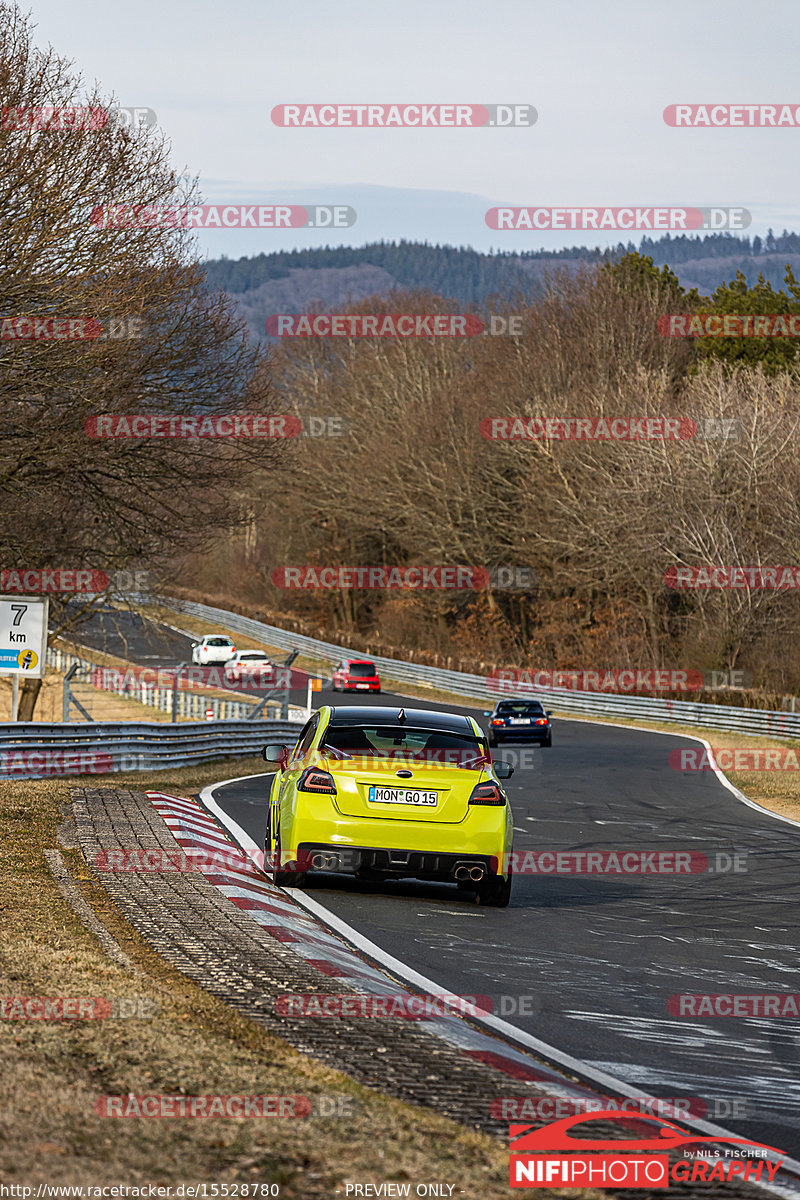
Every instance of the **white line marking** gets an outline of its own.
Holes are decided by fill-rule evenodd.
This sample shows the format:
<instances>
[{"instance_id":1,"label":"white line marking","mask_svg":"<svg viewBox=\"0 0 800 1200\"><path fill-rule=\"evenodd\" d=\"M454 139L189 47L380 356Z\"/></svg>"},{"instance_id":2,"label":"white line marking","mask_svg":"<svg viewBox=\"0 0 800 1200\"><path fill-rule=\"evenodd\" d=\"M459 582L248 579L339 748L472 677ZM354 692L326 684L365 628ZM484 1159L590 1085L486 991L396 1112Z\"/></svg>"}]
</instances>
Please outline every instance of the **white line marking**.
<instances>
[{"instance_id":1,"label":"white line marking","mask_svg":"<svg viewBox=\"0 0 800 1200\"><path fill-rule=\"evenodd\" d=\"M441 993L442 987L385 951L299 889L287 888L286 892L300 905L362 952L372 958L401 979L428 994ZM612 1091L631 1098L648 1098L648 1094L536 1038L502 1019L482 1012L476 1022L491 1027L510 1041L515 1042ZM238 777L205 787L199 794L201 801L218 816L224 826L246 851L259 848L255 842L232 817L227 814L212 797L214 791L229 784L270 777L266 774ZM698 1118L687 1119L682 1117L682 1124L705 1133L730 1138L739 1136L725 1128ZM752 1184L764 1190L796 1200L798 1191L764 1183ZM780 1159L769 1153L770 1161L782 1161L784 1166L800 1173L800 1162L786 1157Z\"/></svg>"},{"instance_id":2,"label":"white line marking","mask_svg":"<svg viewBox=\"0 0 800 1200\"><path fill-rule=\"evenodd\" d=\"M746 796L730 782L717 765L713 753L713 749L707 740L699 736L664 730L653 729L630 724L621 724L583 718L568 718L572 721L611 728L629 729L641 732L673 737L680 737L699 742L707 750L710 764L718 779L736 798L749 807L772 818L794 826L800 829L800 821L777 813L760 805ZM733 732L724 730L719 732L728 733Z\"/></svg>"}]
</instances>

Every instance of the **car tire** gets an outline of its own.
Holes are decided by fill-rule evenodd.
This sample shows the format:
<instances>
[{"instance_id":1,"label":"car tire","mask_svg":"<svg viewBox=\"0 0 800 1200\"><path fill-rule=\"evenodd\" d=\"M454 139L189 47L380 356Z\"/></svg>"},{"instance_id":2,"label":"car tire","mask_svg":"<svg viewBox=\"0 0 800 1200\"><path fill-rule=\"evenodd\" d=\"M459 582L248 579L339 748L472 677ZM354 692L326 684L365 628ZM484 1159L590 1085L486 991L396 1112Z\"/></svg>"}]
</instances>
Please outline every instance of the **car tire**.
<instances>
[{"instance_id":1,"label":"car tire","mask_svg":"<svg viewBox=\"0 0 800 1200\"><path fill-rule=\"evenodd\" d=\"M507 877L494 877L487 882L479 884L476 891L476 904L483 906L503 908L509 906L512 884L512 876L510 872Z\"/></svg>"},{"instance_id":2,"label":"car tire","mask_svg":"<svg viewBox=\"0 0 800 1200\"><path fill-rule=\"evenodd\" d=\"M552 732L547 737L542 743L543 747L552 747Z\"/></svg>"},{"instance_id":3,"label":"car tire","mask_svg":"<svg viewBox=\"0 0 800 1200\"><path fill-rule=\"evenodd\" d=\"M278 887L301 887L304 881L304 873L296 871L288 871L279 869L272 864L267 874L273 884ZM281 852L279 836L277 837L274 853L274 859L275 863L280 862L280 856ZM268 849L265 853L269 854Z\"/></svg>"}]
</instances>

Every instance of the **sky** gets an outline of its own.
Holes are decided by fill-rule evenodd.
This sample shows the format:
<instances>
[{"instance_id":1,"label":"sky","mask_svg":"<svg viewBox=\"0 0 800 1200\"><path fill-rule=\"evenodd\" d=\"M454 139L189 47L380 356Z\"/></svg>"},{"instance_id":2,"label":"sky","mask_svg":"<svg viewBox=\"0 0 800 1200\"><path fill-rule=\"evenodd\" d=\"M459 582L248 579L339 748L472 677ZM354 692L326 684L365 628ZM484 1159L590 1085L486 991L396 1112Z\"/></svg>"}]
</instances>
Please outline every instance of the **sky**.
<instances>
[{"instance_id":1,"label":"sky","mask_svg":"<svg viewBox=\"0 0 800 1200\"><path fill-rule=\"evenodd\" d=\"M480 0L382 0L304 0L300 5L266 0L145 0L99 7L95 0L32 0L31 12L40 46L49 43L118 105L152 109L171 146L175 170L197 176L204 203L220 205L347 205L356 211L355 223L342 229L206 229L195 232L202 255L236 257L275 250L405 239L494 250L532 250L638 241L639 234L574 230L489 229L484 214L493 206L710 206L746 208L751 217L748 234L800 229L798 128L671 128L661 115L668 104L787 104L800 109L797 58L800 10L797 0L775 0L767 7L737 0L719 6L679 0L666 5L649 0L503 0L493 7ZM538 117L531 127L429 128L283 128L270 119L276 104L532 104Z\"/></svg>"}]
</instances>

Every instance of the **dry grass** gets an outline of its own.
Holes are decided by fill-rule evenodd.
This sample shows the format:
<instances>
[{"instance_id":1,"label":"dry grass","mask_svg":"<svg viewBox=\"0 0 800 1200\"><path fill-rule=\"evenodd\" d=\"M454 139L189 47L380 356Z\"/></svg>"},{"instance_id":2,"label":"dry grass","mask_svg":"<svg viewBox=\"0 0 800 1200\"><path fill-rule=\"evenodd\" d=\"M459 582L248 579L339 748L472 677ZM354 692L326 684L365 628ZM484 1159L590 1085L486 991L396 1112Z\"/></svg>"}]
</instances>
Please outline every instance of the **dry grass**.
<instances>
[{"instance_id":1,"label":"dry grass","mask_svg":"<svg viewBox=\"0 0 800 1200\"><path fill-rule=\"evenodd\" d=\"M154 1018L71 1023L0 1021L3 1068L0 1089L0 1177L6 1182L92 1185L197 1182L280 1183L282 1197L326 1200L349 1183L412 1182L453 1182L456 1195L485 1200L508 1196L508 1155L503 1145L427 1111L370 1092L340 1074L300 1054L203 991L163 962L119 915L74 850L63 853L91 906L145 975L134 976L110 961L64 901L46 867L43 850L57 845L56 831L68 793L69 780L5 782L0 790L0 817L4 831L4 869L0 886L3 957L0 987L4 995L142 997L161 1006ZM92 1108L96 1096L131 1092L179 1094L297 1094L346 1098L351 1116L285 1121L226 1119L102 1120ZM115 779L117 783L187 793L221 776L257 772L263 765L251 758L186 770Z\"/></svg>"}]
</instances>

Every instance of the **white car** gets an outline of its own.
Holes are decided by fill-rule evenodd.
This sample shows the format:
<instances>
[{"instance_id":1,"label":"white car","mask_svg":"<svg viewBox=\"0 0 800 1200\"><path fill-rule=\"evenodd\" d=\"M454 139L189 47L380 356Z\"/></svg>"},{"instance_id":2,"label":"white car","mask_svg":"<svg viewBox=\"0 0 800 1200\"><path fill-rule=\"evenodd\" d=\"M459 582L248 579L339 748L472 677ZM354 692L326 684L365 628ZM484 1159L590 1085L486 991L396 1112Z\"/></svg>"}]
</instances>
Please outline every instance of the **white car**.
<instances>
[{"instance_id":1,"label":"white car","mask_svg":"<svg viewBox=\"0 0 800 1200\"><path fill-rule=\"evenodd\" d=\"M222 635L207 635L199 642L193 644L192 653L192 662L199 665L206 665L214 663L227 663L236 653L236 648L233 642L229 637Z\"/></svg>"},{"instance_id":2,"label":"white car","mask_svg":"<svg viewBox=\"0 0 800 1200\"><path fill-rule=\"evenodd\" d=\"M226 680L233 682L241 682L246 679L253 681L256 677L260 679L273 676L274 670L274 665L263 650L242 650L236 652L226 664L224 674Z\"/></svg>"}]
</instances>

